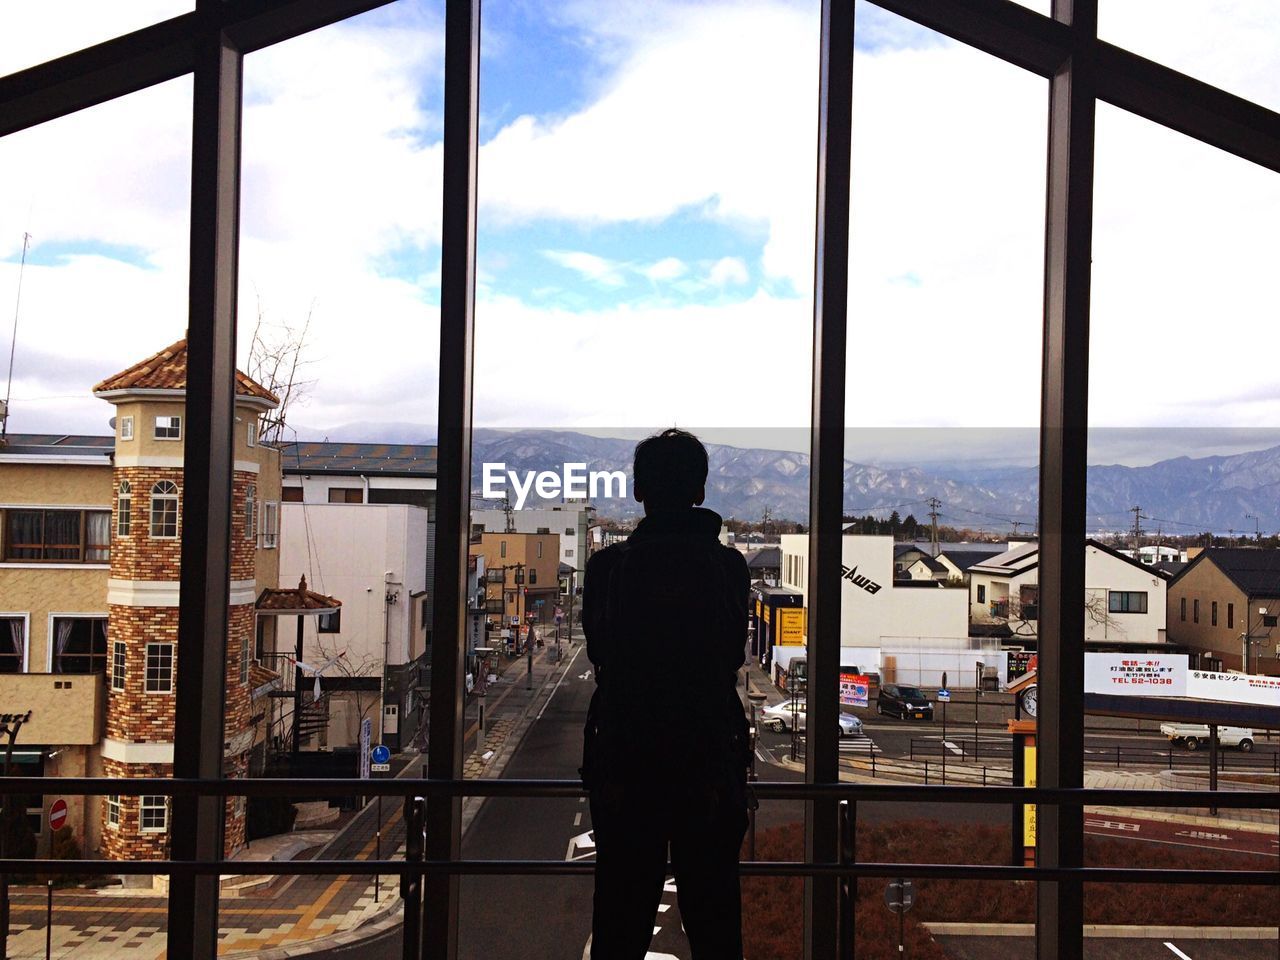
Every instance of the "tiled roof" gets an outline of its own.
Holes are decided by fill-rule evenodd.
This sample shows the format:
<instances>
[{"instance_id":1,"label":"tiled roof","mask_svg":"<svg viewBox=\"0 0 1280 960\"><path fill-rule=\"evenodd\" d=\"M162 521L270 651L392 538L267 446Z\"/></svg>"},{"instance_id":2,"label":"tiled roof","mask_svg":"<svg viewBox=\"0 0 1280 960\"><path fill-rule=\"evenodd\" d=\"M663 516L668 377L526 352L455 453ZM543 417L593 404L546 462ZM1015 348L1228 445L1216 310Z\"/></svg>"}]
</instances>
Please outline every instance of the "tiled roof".
<instances>
[{"instance_id":1,"label":"tiled roof","mask_svg":"<svg viewBox=\"0 0 1280 960\"><path fill-rule=\"evenodd\" d=\"M102 457L105 463L109 463L109 458L114 451L114 436L46 434L26 434L10 433L0 448L0 454L52 457Z\"/></svg>"},{"instance_id":2,"label":"tiled roof","mask_svg":"<svg viewBox=\"0 0 1280 960\"><path fill-rule=\"evenodd\" d=\"M187 339L183 338L149 357L102 381L94 387L94 394L111 391L134 389L152 389L185 390L187 383ZM236 369L237 394L267 401L278 406L279 400L275 395L241 371Z\"/></svg>"},{"instance_id":3,"label":"tiled roof","mask_svg":"<svg viewBox=\"0 0 1280 960\"><path fill-rule=\"evenodd\" d=\"M437 449L436 445L321 442L295 442L280 445L282 468L286 474L311 474L326 473L348 475L360 475L378 473L392 475L433 477L437 476Z\"/></svg>"},{"instance_id":4,"label":"tiled roof","mask_svg":"<svg viewBox=\"0 0 1280 960\"><path fill-rule=\"evenodd\" d=\"M1203 550L1192 563L1204 560L1211 562L1249 597L1267 598L1280 597L1280 550L1263 548L1230 548L1214 547ZM1177 577L1184 575L1191 565L1190 563Z\"/></svg>"},{"instance_id":5,"label":"tiled roof","mask_svg":"<svg viewBox=\"0 0 1280 960\"><path fill-rule=\"evenodd\" d=\"M334 598L308 590L304 574L300 579L298 588L286 589L267 588L263 590L256 603L256 609L260 611L288 613L312 611L323 612L335 610L341 607L341 602Z\"/></svg>"},{"instance_id":6,"label":"tiled roof","mask_svg":"<svg viewBox=\"0 0 1280 960\"><path fill-rule=\"evenodd\" d=\"M772 569L780 567L781 563L781 547L765 547L751 552L746 555L746 562L749 570Z\"/></svg>"}]
</instances>

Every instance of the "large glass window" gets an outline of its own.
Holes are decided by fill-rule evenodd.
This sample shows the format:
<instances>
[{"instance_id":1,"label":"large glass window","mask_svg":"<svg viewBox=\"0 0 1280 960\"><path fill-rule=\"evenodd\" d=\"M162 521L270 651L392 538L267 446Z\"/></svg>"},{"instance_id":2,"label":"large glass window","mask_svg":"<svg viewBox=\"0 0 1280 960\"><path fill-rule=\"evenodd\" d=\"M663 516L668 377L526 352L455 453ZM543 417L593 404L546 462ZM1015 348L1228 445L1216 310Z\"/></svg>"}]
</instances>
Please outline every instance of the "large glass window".
<instances>
[{"instance_id":1,"label":"large glass window","mask_svg":"<svg viewBox=\"0 0 1280 960\"><path fill-rule=\"evenodd\" d=\"M105 563L109 560L111 515L109 510L101 511L42 509L10 509L5 512L5 559L11 561L70 563Z\"/></svg>"},{"instance_id":2,"label":"large glass window","mask_svg":"<svg viewBox=\"0 0 1280 960\"><path fill-rule=\"evenodd\" d=\"M178 534L179 502L179 493L177 485L171 481L159 481L152 486L151 493L150 520L150 534L152 538L175 538Z\"/></svg>"},{"instance_id":3,"label":"large glass window","mask_svg":"<svg viewBox=\"0 0 1280 960\"><path fill-rule=\"evenodd\" d=\"M53 631L52 665L54 673L105 673L107 669L108 647L108 622L107 618L67 617L56 617L52 619Z\"/></svg>"}]
</instances>

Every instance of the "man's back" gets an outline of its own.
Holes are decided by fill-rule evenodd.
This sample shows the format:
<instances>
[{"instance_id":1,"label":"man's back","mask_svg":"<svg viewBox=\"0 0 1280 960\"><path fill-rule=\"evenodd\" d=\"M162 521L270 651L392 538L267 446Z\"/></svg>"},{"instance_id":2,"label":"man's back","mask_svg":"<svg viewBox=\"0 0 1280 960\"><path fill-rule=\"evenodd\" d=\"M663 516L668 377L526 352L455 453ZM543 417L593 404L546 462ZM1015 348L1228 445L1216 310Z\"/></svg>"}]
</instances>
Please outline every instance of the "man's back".
<instances>
[{"instance_id":1,"label":"man's back","mask_svg":"<svg viewBox=\"0 0 1280 960\"><path fill-rule=\"evenodd\" d=\"M711 511L694 508L646 517L628 541L597 554L588 564L583 621L598 687L593 703L587 755L588 775L613 780L732 776L743 757L746 731L744 713L735 692L736 672L744 660L748 574L742 554L718 544L720 518Z\"/></svg>"}]
</instances>

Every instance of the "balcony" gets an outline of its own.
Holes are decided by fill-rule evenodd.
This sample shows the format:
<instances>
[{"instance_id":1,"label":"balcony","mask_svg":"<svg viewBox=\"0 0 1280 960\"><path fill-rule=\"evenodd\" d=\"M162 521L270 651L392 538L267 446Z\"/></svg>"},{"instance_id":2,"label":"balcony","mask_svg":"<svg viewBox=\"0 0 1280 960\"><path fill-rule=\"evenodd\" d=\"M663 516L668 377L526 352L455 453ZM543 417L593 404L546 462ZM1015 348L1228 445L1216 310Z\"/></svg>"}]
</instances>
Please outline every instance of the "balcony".
<instances>
[{"instance_id":1,"label":"balcony","mask_svg":"<svg viewBox=\"0 0 1280 960\"><path fill-rule=\"evenodd\" d=\"M81 673L28 673L24 674L0 674L0 710L6 713L27 716L20 733L20 745L91 745L100 741L103 730L105 703L105 682L103 674Z\"/></svg>"}]
</instances>

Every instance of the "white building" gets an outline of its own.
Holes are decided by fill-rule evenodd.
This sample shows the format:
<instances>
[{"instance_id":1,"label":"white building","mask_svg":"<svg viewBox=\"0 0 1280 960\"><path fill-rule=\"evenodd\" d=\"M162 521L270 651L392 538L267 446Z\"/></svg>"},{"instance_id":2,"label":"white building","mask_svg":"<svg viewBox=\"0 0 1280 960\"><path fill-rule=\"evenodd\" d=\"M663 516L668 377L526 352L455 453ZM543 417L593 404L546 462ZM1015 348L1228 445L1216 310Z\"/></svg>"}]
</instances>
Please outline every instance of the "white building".
<instances>
[{"instance_id":1,"label":"white building","mask_svg":"<svg viewBox=\"0 0 1280 960\"><path fill-rule=\"evenodd\" d=\"M583 504L571 503L544 508L514 510L510 512L512 532L530 534L558 534L560 539L560 562L575 570L584 571L589 554L588 533L594 508ZM508 513L501 509L478 509L471 512L471 534L507 531Z\"/></svg>"},{"instance_id":2,"label":"white building","mask_svg":"<svg viewBox=\"0 0 1280 960\"><path fill-rule=\"evenodd\" d=\"M1163 574L1092 539L1085 541L1085 642L1092 646L1153 647L1165 644L1167 580ZM1010 551L970 567L969 602L970 618L975 625L1007 624L1014 640L1036 640L1038 632L1038 543L1013 544Z\"/></svg>"},{"instance_id":3,"label":"white building","mask_svg":"<svg viewBox=\"0 0 1280 960\"><path fill-rule=\"evenodd\" d=\"M338 624L324 624L313 618L303 620L303 662L316 666L342 653L342 659L324 671L321 682L326 691L331 691L327 746L331 748L357 743L361 716L369 716L381 742L393 747L406 745L416 732L420 706L418 688L425 685L427 638L424 622L428 604L425 556L428 548L428 512L425 508L400 504L323 503L283 503L281 525L281 582L294 583L304 574L312 589L343 602ZM289 650L292 624L280 624L280 648ZM386 699L379 711L384 684Z\"/></svg>"},{"instance_id":4,"label":"white building","mask_svg":"<svg viewBox=\"0 0 1280 960\"><path fill-rule=\"evenodd\" d=\"M1002 677L1004 657L987 656L992 651L972 649L968 635L967 596L963 589L949 588L932 579L914 580L895 577L894 541L891 536L845 534L842 539L841 665L879 673L884 681L936 684L944 669L962 685L965 678L973 676L975 663L998 660ZM807 609L808 566L808 534L782 535L782 585L800 591ZM803 647L775 648L774 664Z\"/></svg>"}]
</instances>

